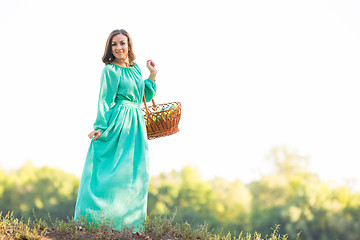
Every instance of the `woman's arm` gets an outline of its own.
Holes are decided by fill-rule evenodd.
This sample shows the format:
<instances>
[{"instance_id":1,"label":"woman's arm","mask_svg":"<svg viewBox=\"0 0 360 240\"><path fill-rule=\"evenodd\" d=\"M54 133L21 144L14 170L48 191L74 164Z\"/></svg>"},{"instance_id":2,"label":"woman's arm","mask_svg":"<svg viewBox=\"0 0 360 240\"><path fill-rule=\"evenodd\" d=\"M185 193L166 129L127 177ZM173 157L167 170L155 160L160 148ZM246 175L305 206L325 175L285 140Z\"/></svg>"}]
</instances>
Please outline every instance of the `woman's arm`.
<instances>
[{"instance_id":1,"label":"woman's arm","mask_svg":"<svg viewBox=\"0 0 360 240\"><path fill-rule=\"evenodd\" d=\"M150 72L150 74L149 78L144 81L145 85L145 96L146 102L147 102L151 101L154 96L156 92L156 86L155 82L157 71L155 68L155 64L152 60L148 60L146 65Z\"/></svg>"},{"instance_id":2,"label":"woman's arm","mask_svg":"<svg viewBox=\"0 0 360 240\"><path fill-rule=\"evenodd\" d=\"M115 74L109 66L105 66L102 73L101 78L100 90L99 95L98 105L97 116L96 120L94 124L94 130L88 135L90 139L95 135L94 141L107 129L108 125L108 121L109 111L114 104L114 102L119 84L118 79Z\"/></svg>"}]
</instances>

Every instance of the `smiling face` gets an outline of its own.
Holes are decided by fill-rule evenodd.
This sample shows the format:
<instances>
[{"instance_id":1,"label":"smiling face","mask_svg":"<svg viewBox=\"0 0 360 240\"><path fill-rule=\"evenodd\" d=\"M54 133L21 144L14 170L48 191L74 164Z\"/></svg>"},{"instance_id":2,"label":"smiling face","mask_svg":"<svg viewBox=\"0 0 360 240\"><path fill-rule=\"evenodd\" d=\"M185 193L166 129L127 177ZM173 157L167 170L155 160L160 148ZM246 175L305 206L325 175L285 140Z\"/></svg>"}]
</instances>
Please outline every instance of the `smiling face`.
<instances>
[{"instance_id":1,"label":"smiling face","mask_svg":"<svg viewBox=\"0 0 360 240\"><path fill-rule=\"evenodd\" d=\"M136 66L135 59L135 55L133 51L133 47L132 40L130 36L126 30L122 29L116 29L110 33L108 37L106 42L104 54L102 58L102 62L106 64L110 64L114 62L121 66L125 65L126 66Z\"/></svg>"},{"instance_id":2,"label":"smiling face","mask_svg":"<svg viewBox=\"0 0 360 240\"><path fill-rule=\"evenodd\" d=\"M114 36L111 43L112 49L112 53L114 56L116 60L124 61L127 59L129 50L128 40L126 36L122 34L118 34Z\"/></svg>"}]
</instances>

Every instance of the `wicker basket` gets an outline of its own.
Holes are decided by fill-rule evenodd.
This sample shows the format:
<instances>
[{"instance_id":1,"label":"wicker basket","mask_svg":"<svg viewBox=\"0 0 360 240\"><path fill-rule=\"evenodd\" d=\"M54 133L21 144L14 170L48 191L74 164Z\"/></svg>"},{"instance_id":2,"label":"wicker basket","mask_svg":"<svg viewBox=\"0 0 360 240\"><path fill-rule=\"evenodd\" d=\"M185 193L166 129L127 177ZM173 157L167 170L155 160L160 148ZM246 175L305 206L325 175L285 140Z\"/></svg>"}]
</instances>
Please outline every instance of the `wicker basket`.
<instances>
[{"instance_id":1,"label":"wicker basket","mask_svg":"<svg viewBox=\"0 0 360 240\"><path fill-rule=\"evenodd\" d=\"M179 132L178 125L180 120L181 112L181 102L173 102L164 104L160 104L156 105L153 99L152 101L153 105L148 107L145 100L145 96L144 95L143 100L145 108L142 109L144 116L147 132L147 136L149 140L157 138L171 135Z\"/></svg>"}]
</instances>

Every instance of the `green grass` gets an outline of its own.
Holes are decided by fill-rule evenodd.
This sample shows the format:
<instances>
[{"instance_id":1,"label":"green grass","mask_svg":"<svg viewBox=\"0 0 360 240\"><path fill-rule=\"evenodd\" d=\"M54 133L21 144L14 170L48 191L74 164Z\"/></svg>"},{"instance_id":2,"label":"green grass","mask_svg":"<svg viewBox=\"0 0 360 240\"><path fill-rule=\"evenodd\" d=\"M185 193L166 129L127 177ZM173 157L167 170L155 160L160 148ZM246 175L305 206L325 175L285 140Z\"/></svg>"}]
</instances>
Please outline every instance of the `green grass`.
<instances>
[{"instance_id":1,"label":"green grass","mask_svg":"<svg viewBox=\"0 0 360 240\"><path fill-rule=\"evenodd\" d=\"M53 219L49 216L47 221L35 216L25 222L23 219L18 219L13 216L13 211L4 215L0 212L0 240L25 239L33 240L38 239L60 239L64 240L69 239L120 239L124 240L129 239L146 239L150 240L171 239L177 239L188 240L192 239L207 240L287 240L289 236L285 235L281 236L278 232L280 226L276 226L273 230L273 233L269 236L262 237L260 233L242 233L238 236L233 236L229 233L226 235L215 234L207 228L206 224L194 228L186 222L179 224L173 222L175 216L169 218L149 215L143 224L143 228L144 232L133 234L133 228L124 227L121 231L112 230L113 225L110 220L104 219L90 223L81 219L78 221L71 219L63 220ZM299 234L297 239L300 239Z\"/></svg>"},{"instance_id":2,"label":"green grass","mask_svg":"<svg viewBox=\"0 0 360 240\"><path fill-rule=\"evenodd\" d=\"M13 218L13 212L8 212L4 217L2 212L0 212L0 239L38 239L46 235L46 231L44 227L44 222L40 219L36 222L29 219L26 223L21 219Z\"/></svg>"}]
</instances>

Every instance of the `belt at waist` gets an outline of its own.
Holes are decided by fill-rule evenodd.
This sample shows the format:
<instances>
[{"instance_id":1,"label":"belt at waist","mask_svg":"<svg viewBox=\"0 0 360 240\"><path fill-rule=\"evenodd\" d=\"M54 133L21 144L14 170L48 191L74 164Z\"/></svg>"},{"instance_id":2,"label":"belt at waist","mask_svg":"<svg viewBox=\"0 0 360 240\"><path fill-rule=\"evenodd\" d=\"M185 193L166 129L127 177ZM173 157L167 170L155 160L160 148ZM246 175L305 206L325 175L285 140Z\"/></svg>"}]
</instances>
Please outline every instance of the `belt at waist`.
<instances>
[{"instance_id":1,"label":"belt at waist","mask_svg":"<svg viewBox=\"0 0 360 240\"><path fill-rule=\"evenodd\" d=\"M141 103L139 103L127 100L118 100L114 103L117 105L121 105L130 107L138 109L141 109Z\"/></svg>"}]
</instances>

